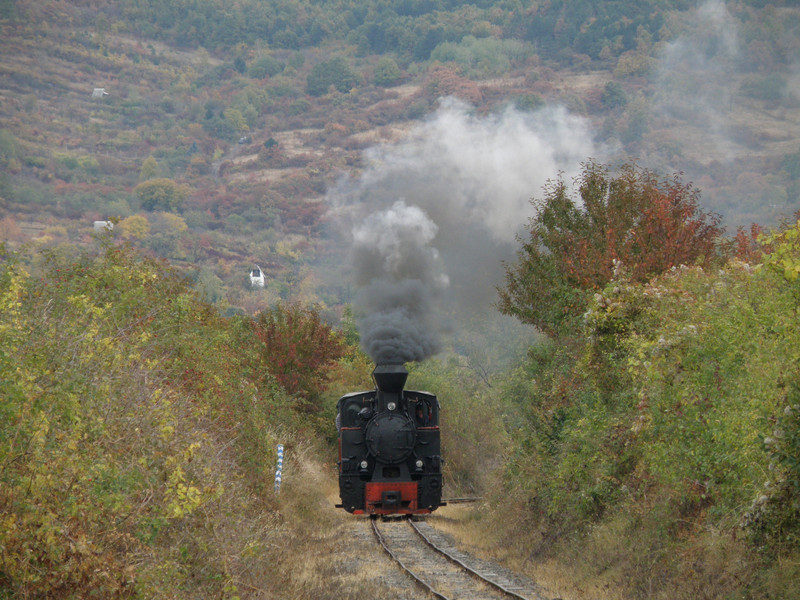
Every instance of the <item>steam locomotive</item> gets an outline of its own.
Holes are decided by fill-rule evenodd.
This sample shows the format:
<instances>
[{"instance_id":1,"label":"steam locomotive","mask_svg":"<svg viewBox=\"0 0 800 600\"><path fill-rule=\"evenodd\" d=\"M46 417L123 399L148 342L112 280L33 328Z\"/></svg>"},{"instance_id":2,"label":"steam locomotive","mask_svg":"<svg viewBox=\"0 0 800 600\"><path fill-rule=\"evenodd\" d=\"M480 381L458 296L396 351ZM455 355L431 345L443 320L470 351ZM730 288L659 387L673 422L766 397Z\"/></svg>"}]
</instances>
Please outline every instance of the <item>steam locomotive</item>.
<instances>
[{"instance_id":1,"label":"steam locomotive","mask_svg":"<svg viewBox=\"0 0 800 600\"><path fill-rule=\"evenodd\" d=\"M409 373L402 364L376 365L372 375L376 388L371 391L350 393L339 399L337 406L337 422L339 445L339 483L341 503L336 506L354 514L387 515L392 514L427 514L442 505L442 460L440 447L439 406L436 396L426 392L403 390Z\"/></svg>"}]
</instances>

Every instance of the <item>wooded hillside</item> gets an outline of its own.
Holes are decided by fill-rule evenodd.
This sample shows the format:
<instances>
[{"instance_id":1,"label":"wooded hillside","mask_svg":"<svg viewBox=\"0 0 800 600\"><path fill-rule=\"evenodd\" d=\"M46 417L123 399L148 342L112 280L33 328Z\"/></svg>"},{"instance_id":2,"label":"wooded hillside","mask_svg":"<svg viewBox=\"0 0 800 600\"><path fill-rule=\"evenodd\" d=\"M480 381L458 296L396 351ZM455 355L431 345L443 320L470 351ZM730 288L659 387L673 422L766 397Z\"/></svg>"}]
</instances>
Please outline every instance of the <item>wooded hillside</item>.
<instances>
[{"instance_id":1,"label":"wooded hillside","mask_svg":"<svg viewBox=\"0 0 800 600\"><path fill-rule=\"evenodd\" d=\"M333 307L349 300L346 290L315 279L313 266L332 252L326 240L326 193L344 174L357 178L365 165L363 150L381 143L394 142L436 110L441 96L458 96L486 119L512 106L535 120L538 108L561 105L586 120L609 160L634 156L662 172L681 171L701 189L704 208L723 214L726 225L773 224L798 207L797 122L790 118L798 102L792 67L797 56L798 11L787 4L740 3L730 8L714 0L697 9L689 2L606 3L524 2L242 2L235 7L211 0L204 2L16 2L3 5L0 152L3 238L14 244L36 238L39 244L84 241L94 219L120 218L116 235L186 268L207 298L249 312L286 298L314 300ZM255 295L247 290L246 272L256 262L268 275L267 291Z\"/></svg>"}]
</instances>

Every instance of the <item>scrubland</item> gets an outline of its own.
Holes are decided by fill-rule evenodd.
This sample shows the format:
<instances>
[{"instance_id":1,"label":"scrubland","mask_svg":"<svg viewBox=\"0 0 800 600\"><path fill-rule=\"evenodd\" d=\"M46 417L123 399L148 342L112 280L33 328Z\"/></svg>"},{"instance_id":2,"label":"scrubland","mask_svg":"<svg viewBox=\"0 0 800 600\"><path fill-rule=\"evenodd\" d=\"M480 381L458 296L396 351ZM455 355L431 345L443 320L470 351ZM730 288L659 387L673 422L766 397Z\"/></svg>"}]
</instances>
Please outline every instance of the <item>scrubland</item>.
<instances>
[{"instance_id":1,"label":"scrubland","mask_svg":"<svg viewBox=\"0 0 800 600\"><path fill-rule=\"evenodd\" d=\"M310 399L286 391L272 374L247 317L223 318L164 263L143 257L132 249L100 240L91 253L67 247L43 254L5 254L2 273L3 414L0 459L2 482L2 586L8 597L186 597L319 597L322 589L375 591L394 575L365 575L385 568L368 556L374 549L349 515L331 508L336 498L332 408L339 393L368 387L369 363L352 347L329 369L328 390ZM451 509L437 522L469 546L532 576L563 597L644 598L787 598L796 593L798 389L797 378L798 228L794 225L761 241L771 251L752 261L732 260L717 268L677 267L644 284L632 283L622 268L586 309L581 341L569 347L538 338L522 362L495 370L488 379L462 356L450 353L411 368L410 387L436 390L443 408L448 495L479 495L483 500L468 509ZM276 494L273 481L277 443L287 445L283 488Z\"/></svg>"},{"instance_id":2,"label":"scrubland","mask_svg":"<svg viewBox=\"0 0 800 600\"><path fill-rule=\"evenodd\" d=\"M522 425L509 430L509 452L482 504L459 525L466 540L528 572L565 598L787 598L797 596L798 457L797 284L797 224L776 237L761 239L776 242L771 253L751 262L733 260L718 268L678 267L644 284L633 284L623 270L592 298L583 317L582 338L571 347L547 342L532 348L527 363L500 383L498 397L520 403Z\"/></svg>"}]
</instances>

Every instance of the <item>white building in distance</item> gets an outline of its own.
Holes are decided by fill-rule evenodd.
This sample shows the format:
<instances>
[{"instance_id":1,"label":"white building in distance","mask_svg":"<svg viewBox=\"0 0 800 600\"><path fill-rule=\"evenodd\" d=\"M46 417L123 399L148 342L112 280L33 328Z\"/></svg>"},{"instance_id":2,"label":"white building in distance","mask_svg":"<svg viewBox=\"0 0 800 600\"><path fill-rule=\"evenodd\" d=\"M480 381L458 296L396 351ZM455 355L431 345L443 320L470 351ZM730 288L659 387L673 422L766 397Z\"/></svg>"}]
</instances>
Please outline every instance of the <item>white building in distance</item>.
<instances>
[{"instance_id":1,"label":"white building in distance","mask_svg":"<svg viewBox=\"0 0 800 600\"><path fill-rule=\"evenodd\" d=\"M113 230L114 226L113 222L109 221L93 221L93 228L95 232L109 232Z\"/></svg>"},{"instance_id":2,"label":"white building in distance","mask_svg":"<svg viewBox=\"0 0 800 600\"><path fill-rule=\"evenodd\" d=\"M251 287L256 288L265 288L265 278L263 272L257 264L250 272L250 283Z\"/></svg>"}]
</instances>

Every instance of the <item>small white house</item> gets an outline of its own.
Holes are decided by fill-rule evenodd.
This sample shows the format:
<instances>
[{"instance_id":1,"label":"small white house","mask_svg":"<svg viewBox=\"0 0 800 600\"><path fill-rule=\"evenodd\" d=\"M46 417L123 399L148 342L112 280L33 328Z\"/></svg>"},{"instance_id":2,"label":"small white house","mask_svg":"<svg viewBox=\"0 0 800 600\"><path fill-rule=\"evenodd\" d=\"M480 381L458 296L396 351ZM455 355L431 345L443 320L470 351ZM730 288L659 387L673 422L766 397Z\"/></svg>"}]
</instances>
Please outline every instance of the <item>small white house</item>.
<instances>
[{"instance_id":1,"label":"small white house","mask_svg":"<svg viewBox=\"0 0 800 600\"><path fill-rule=\"evenodd\" d=\"M265 288L265 280L263 272L257 264L250 272L250 281L251 287L256 288Z\"/></svg>"},{"instance_id":2,"label":"small white house","mask_svg":"<svg viewBox=\"0 0 800 600\"><path fill-rule=\"evenodd\" d=\"M104 90L106 89L104 88L94 88L92 94L92 99L101 99L110 94Z\"/></svg>"},{"instance_id":3,"label":"small white house","mask_svg":"<svg viewBox=\"0 0 800 600\"><path fill-rule=\"evenodd\" d=\"M93 228L95 232L109 232L113 230L114 226L113 222L109 221L93 221Z\"/></svg>"}]
</instances>

